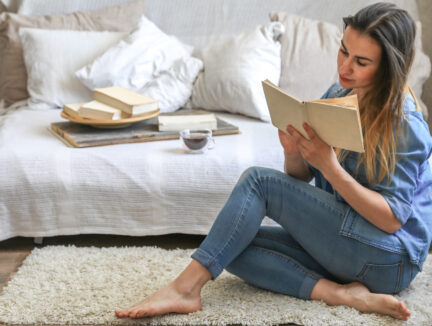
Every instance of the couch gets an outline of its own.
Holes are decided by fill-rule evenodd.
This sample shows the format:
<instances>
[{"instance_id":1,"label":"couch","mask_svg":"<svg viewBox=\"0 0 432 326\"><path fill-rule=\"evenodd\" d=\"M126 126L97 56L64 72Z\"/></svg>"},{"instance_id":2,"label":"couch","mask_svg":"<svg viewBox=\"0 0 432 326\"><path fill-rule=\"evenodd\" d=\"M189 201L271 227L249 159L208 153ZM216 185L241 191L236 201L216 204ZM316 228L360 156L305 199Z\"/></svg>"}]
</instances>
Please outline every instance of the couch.
<instances>
[{"instance_id":1,"label":"couch","mask_svg":"<svg viewBox=\"0 0 432 326\"><path fill-rule=\"evenodd\" d=\"M139 236L175 233L206 234L242 172L249 166L257 165L283 170L283 156L276 130L268 121L262 96L258 96L259 79L271 75L274 81L300 98L311 99L319 97L337 77L335 73L335 57L342 26L341 18L375 1L339 0L335 1L253 0L158 0L56 1L49 4L42 0L3 0L0 18L0 47L8 42L10 21L21 26L45 29L58 24L54 29L60 29L66 15L74 15L73 30L111 31L110 35L92 34L86 40L115 43L132 33L142 14L168 35L175 37L190 48L190 55L202 63L190 83L188 98L183 107L201 107L215 111L218 117L238 126L241 134L215 137L216 147L202 155L188 155L179 150L180 144L177 140L82 148L69 148L49 131L50 123L62 120L59 109L63 100L90 92L80 85L71 96L72 85L47 85L57 90L40 95L40 87L33 77L35 69L42 69L46 79L52 78L63 59L53 51L48 65L44 68L38 54L41 34L34 31L19 32L24 44L33 50L23 54L25 65L15 60L11 65L18 65L13 70L4 63L0 67L0 79L7 80L0 87L2 102L0 125L0 240L18 236L41 238L50 236L93 233ZM411 81L417 94L423 92L424 117L428 116L427 108L432 109L430 73L431 39L431 20L422 14L427 1L402 1L393 1L405 8L422 23L423 37L418 40L428 53L419 54ZM240 51L226 52L246 35L255 29L281 54L277 62L269 51L259 60L234 61L235 56L246 58L256 47ZM122 10L104 12L105 7L131 5L134 12ZM27 90L15 86L22 82L14 73L27 73ZM73 56L79 57L87 45L76 42ZM157 73L177 78L180 73L160 68ZM68 35L70 43L82 34L59 32L55 36ZM75 10L84 11L96 10L93 16L74 14ZM57 39L58 44L68 45L66 41ZM52 102L43 102L47 95Z\"/></svg>"}]
</instances>

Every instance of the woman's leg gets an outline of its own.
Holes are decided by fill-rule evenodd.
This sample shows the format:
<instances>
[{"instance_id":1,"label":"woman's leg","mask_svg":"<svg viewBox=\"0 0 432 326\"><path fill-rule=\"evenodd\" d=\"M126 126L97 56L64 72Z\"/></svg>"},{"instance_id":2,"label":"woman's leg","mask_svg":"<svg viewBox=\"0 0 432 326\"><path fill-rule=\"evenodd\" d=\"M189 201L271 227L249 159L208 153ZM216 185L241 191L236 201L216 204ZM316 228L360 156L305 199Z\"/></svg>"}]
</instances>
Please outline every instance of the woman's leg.
<instances>
[{"instance_id":1,"label":"woman's leg","mask_svg":"<svg viewBox=\"0 0 432 326\"><path fill-rule=\"evenodd\" d=\"M364 285L358 282L354 282L343 285L335 282L333 276L329 274L327 270L319 264L281 227L261 227L256 237L248 248L243 251L231 264L227 266L226 270L238 276L249 283L256 286L284 294L301 293L296 287L300 283L297 278L304 273L310 273L323 276L315 285L310 295L310 299L323 301L330 305L347 305L363 312L375 312L390 315L399 319L406 320L410 314L403 303L399 301L391 295L371 293ZM301 272L292 273L291 265L296 265Z\"/></svg>"},{"instance_id":2,"label":"woman's leg","mask_svg":"<svg viewBox=\"0 0 432 326\"><path fill-rule=\"evenodd\" d=\"M334 275L343 277L347 274L344 270L345 266L339 271L340 261L350 262L354 252L348 248L341 248L341 243L333 240L339 237L340 226L347 209L346 205L336 201L332 195L280 172L261 168L252 168L245 172L234 189L228 201L220 213L208 235L193 256L202 266L193 261L179 277L168 287L172 291L180 283L191 285L188 289L183 288L184 294L197 294L201 288L210 277L214 278L249 246L258 231L263 217L267 215L283 226L304 249L320 264L324 266ZM134 307L116 312L119 317L135 317L168 312L167 309L156 309L158 300L165 300L164 307L170 307L176 299L172 299L169 305L167 295L170 291L163 289ZM297 293L290 293L295 296L309 298L320 277L317 273L302 273L292 280L298 283L296 287ZM292 274L305 268L298 268L299 264L294 264L289 268ZM187 279L188 274L194 281ZM200 289L193 292L194 287Z\"/></svg>"}]
</instances>

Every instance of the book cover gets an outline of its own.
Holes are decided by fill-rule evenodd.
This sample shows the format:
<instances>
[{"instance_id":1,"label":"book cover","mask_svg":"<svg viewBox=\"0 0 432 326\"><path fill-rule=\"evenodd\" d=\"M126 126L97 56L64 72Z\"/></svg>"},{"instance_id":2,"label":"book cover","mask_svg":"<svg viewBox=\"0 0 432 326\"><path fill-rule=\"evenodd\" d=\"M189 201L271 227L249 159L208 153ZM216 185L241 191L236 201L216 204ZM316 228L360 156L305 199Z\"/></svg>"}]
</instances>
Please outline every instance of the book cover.
<instances>
[{"instance_id":1,"label":"book cover","mask_svg":"<svg viewBox=\"0 0 432 326\"><path fill-rule=\"evenodd\" d=\"M356 95L339 98L308 101L301 101L267 80L262 82L265 96L273 125L285 132L288 124L290 124L298 130L304 137L309 138L304 130L302 126L304 122L308 123L315 131L322 140L331 146L348 150L359 152L364 152L363 138L358 107L357 97Z\"/></svg>"},{"instance_id":2,"label":"book cover","mask_svg":"<svg viewBox=\"0 0 432 326\"><path fill-rule=\"evenodd\" d=\"M158 101L149 97L142 95L138 93L122 87L113 86L113 87L100 88L93 91L93 98L98 101L111 106L115 108L119 109L133 116L147 113L158 109L159 105Z\"/></svg>"},{"instance_id":3,"label":"book cover","mask_svg":"<svg viewBox=\"0 0 432 326\"><path fill-rule=\"evenodd\" d=\"M117 109L105 104L94 100L94 101L89 102L82 105L81 106L78 111L80 117L91 119L102 120L119 120L123 117L122 115L123 111Z\"/></svg>"}]
</instances>

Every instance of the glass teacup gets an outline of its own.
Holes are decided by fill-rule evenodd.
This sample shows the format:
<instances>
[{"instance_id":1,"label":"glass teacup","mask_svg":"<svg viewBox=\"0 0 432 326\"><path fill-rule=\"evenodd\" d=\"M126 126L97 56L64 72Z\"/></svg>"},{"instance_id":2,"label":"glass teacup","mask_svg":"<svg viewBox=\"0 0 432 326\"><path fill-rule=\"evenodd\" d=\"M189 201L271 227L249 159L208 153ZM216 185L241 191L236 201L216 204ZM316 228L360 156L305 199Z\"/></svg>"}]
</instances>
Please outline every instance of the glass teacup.
<instances>
[{"instance_id":1,"label":"glass teacup","mask_svg":"<svg viewBox=\"0 0 432 326\"><path fill-rule=\"evenodd\" d=\"M204 153L207 149L211 149L215 147L215 142L212 136L212 132L210 129L196 130L185 129L180 132L180 140L183 146L188 153Z\"/></svg>"}]
</instances>

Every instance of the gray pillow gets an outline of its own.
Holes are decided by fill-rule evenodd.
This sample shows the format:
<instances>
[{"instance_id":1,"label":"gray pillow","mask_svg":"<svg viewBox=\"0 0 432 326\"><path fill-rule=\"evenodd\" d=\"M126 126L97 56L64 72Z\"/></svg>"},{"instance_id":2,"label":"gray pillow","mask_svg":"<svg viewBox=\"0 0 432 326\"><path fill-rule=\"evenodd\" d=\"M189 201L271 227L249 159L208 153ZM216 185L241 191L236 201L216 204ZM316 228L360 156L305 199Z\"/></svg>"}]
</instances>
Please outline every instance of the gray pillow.
<instances>
[{"instance_id":1,"label":"gray pillow","mask_svg":"<svg viewBox=\"0 0 432 326\"><path fill-rule=\"evenodd\" d=\"M66 14L81 11L86 11L97 10L109 7L121 5L132 1L134 0L56 0L52 1L42 0L20 0L17 10L18 14L33 16L53 15Z\"/></svg>"},{"instance_id":2,"label":"gray pillow","mask_svg":"<svg viewBox=\"0 0 432 326\"><path fill-rule=\"evenodd\" d=\"M123 5L103 9L95 11L81 12L65 15L32 17L4 12L0 14L0 98L4 100L6 106L29 97L27 90L27 76L25 67L21 42L18 32L21 27L52 29L81 30L92 31L109 31L130 32L135 26L143 14L145 9L144 0L137 0Z\"/></svg>"}]
</instances>

